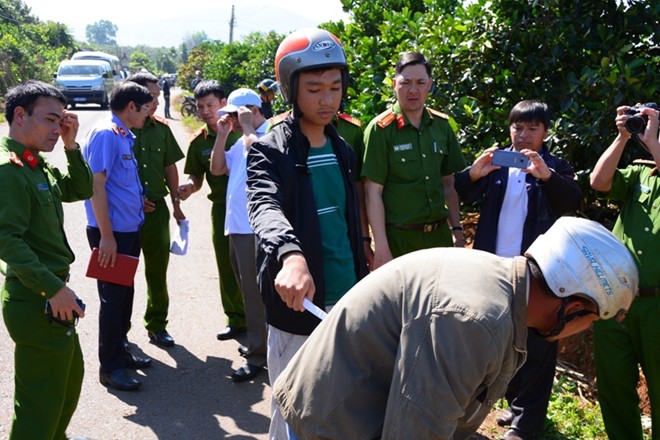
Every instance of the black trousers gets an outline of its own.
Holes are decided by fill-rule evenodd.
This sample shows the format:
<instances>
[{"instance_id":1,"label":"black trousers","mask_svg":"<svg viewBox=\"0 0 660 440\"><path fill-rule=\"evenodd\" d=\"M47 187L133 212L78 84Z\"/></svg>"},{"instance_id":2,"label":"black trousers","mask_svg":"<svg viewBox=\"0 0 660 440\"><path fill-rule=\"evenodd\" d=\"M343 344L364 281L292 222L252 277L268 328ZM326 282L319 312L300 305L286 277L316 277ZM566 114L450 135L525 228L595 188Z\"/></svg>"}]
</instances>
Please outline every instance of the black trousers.
<instances>
[{"instance_id":1,"label":"black trousers","mask_svg":"<svg viewBox=\"0 0 660 440\"><path fill-rule=\"evenodd\" d=\"M134 286L128 287L108 282L96 281L100 300L99 323L99 358L101 371L108 373L117 369L125 368L125 362L129 354L125 348L123 342L130 328L130 321L132 313L134 293ZM114 232L118 253L139 257L140 253L140 246L139 231L127 233ZM87 235L90 248L98 247L101 239L100 229L92 227L87 227Z\"/></svg>"},{"instance_id":2,"label":"black trousers","mask_svg":"<svg viewBox=\"0 0 660 440\"><path fill-rule=\"evenodd\" d=\"M556 364L558 346L557 342L549 343L530 328L527 339L527 359L525 363L510 382L505 395L514 416L511 426L527 433L539 433L543 429L552 388Z\"/></svg>"}]
</instances>

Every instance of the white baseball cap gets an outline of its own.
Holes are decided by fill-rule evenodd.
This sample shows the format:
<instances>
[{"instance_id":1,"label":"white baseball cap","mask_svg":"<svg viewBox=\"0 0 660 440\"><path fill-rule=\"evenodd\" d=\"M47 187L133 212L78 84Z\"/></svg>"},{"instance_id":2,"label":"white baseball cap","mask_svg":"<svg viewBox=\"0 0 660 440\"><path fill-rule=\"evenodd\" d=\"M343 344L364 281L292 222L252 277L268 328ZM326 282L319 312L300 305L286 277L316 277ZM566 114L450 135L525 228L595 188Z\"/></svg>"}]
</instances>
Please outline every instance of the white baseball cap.
<instances>
[{"instance_id":1,"label":"white baseball cap","mask_svg":"<svg viewBox=\"0 0 660 440\"><path fill-rule=\"evenodd\" d=\"M238 112L239 107L246 106L256 106L260 108L262 102L260 96L253 90L246 88L239 88L230 93L228 97L227 105L219 110L218 111L218 115L223 115L229 113L233 113Z\"/></svg>"}]
</instances>

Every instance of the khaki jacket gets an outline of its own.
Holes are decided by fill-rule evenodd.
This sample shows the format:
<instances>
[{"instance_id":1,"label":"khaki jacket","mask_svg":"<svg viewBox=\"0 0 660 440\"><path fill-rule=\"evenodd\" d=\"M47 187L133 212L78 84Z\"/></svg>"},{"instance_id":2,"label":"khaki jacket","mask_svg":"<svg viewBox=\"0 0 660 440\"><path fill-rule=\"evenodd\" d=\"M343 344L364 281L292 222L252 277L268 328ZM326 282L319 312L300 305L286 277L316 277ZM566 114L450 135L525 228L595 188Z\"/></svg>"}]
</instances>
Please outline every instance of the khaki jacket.
<instances>
[{"instance_id":1,"label":"khaki jacket","mask_svg":"<svg viewBox=\"0 0 660 440\"><path fill-rule=\"evenodd\" d=\"M346 294L313 333L275 383L274 395L286 420L301 439L464 439L476 431L496 400L504 394L508 382L525 360L527 280L526 258L507 259L476 250L452 248L434 248L411 253L396 259L369 275Z\"/></svg>"}]
</instances>

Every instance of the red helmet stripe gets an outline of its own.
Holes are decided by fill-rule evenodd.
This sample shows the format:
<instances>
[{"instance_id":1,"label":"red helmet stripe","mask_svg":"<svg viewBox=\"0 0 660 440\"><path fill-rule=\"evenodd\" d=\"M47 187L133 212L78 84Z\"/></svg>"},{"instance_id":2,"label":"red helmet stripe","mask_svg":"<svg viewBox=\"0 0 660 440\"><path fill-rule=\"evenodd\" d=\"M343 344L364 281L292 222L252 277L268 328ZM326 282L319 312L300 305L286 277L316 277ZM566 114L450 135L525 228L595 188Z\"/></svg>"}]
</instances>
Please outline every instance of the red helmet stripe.
<instances>
[{"instance_id":1,"label":"red helmet stripe","mask_svg":"<svg viewBox=\"0 0 660 440\"><path fill-rule=\"evenodd\" d=\"M307 48L311 43L308 37L303 34L295 36L293 34L283 40L278 49L276 54L275 63L276 78L280 82L279 71L279 63L281 58L292 53L301 51Z\"/></svg>"}]
</instances>

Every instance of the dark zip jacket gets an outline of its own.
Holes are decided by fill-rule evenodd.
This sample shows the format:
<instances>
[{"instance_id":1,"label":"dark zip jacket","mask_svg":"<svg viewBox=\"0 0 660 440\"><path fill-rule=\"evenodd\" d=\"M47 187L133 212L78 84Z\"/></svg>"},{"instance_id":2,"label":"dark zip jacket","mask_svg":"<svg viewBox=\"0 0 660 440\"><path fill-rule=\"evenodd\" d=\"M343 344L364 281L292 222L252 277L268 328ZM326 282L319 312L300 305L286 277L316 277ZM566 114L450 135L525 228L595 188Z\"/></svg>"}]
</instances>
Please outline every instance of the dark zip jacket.
<instances>
[{"instance_id":1,"label":"dark zip jacket","mask_svg":"<svg viewBox=\"0 0 660 440\"><path fill-rule=\"evenodd\" d=\"M304 255L316 288L313 302L321 308L325 308L325 299L321 234L310 174L307 167L307 162L310 144L300 129L299 120L290 116L252 145L247 157L247 182L248 212L250 223L257 237L257 274L258 283L266 309L266 319L269 324L281 330L294 334L309 335L320 321L309 312L298 312L291 309L283 302L274 287L274 281L282 266L281 259L287 253L298 251ZM327 125L324 132L331 140L343 177L344 187L336 189L346 191L346 218L351 248L353 252L355 273L358 281L368 273L363 247L358 207L358 198L355 186L356 174L356 157L350 147L341 139L332 125Z\"/></svg>"},{"instance_id":2,"label":"dark zip jacket","mask_svg":"<svg viewBox=\"0 0 660 440\"><path fill-rule=\"evenodd\" d=\"M528 212L524 223L520 254L522 256L524 252L539 235L547 231L560 216L567 214L574 214L581 206L582 193L577 182L572 166L565 160L553 156L544 143L539 153L552 172L551 178L546 182L540 181L530 174L526 174L526 185L528 197ZM508 168L504 167L492 172L475 182L471 182L469 174L471 166L455 175L455 189L464 203L473 203L482 200L478 225L474 241L473 248L495 253L499 219L508 181ZM506 150L513 150L511 145Z\"/></svg>"}]
</instances>

